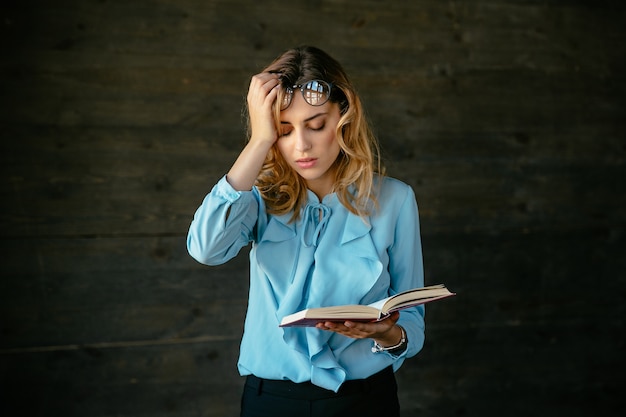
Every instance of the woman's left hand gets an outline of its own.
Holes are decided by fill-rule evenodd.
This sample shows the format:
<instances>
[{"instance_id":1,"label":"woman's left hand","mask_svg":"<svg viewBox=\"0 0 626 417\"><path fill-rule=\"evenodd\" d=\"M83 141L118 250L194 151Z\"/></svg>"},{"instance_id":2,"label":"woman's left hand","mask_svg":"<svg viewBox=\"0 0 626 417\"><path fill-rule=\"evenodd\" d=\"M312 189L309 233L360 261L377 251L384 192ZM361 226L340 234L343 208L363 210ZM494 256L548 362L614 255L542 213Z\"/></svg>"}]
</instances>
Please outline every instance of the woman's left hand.
<instances>
[{"instance_id":1,"label":"woman's left hand","mask_svg":"<svg viewBox=\"0 0 626 417\"><path fill-rule=\"evenodd\" d=\"M323 330L332 331L343 335L349 337L358 339L369 338L373 339L382 346L392 346L398 343L402 336L402 332L396 324L400 316L400 312L394 312L391 316L384 320L377 322L370 322L366 323L350 321L342 322L329 322L317 323L316 328Z\"/></svg>"}]
</instances>

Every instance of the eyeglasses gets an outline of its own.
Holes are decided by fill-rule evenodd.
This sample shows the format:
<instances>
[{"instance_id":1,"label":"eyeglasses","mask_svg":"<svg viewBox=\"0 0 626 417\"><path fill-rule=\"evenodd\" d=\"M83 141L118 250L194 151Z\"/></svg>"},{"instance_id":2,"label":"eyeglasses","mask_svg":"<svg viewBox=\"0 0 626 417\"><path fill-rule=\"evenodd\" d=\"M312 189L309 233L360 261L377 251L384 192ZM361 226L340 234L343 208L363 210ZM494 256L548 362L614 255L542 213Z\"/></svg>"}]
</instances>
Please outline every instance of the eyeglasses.
<instances>
[{"instance_id":1,"label":"eyeglasses","mask_svg":"<svg viewBox=\"0 0 626 417\"><path fill-rule=\"evenodd\" d=\"M286 88L281 105L280 110L285 110L291 104L295 89L301 90L304 99L309 105L316 106L320 106L324 104L329 100L331 92L332 84L321 80L314 80L301 84Z\"/></svg>"}]
</instances>

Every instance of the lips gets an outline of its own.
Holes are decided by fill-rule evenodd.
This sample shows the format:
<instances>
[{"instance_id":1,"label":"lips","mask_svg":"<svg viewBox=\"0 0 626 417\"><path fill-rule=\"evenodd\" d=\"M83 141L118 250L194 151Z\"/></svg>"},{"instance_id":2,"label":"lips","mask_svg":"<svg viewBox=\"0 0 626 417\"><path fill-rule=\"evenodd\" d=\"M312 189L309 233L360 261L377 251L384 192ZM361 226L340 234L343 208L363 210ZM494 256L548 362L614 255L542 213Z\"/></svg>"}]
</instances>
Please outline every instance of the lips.
<instances>
[{"instance_id":1,"label":"lips","mask_svg":"<svg viewBox=\"0 0 626 417\"><path fill-rule=\"evenodd\" d=\"M317 159L315 158L303 158L296 160L296 164L301 168L305 169L308 168L312 168L316 163Z\"/></svg>"}]
</instances>

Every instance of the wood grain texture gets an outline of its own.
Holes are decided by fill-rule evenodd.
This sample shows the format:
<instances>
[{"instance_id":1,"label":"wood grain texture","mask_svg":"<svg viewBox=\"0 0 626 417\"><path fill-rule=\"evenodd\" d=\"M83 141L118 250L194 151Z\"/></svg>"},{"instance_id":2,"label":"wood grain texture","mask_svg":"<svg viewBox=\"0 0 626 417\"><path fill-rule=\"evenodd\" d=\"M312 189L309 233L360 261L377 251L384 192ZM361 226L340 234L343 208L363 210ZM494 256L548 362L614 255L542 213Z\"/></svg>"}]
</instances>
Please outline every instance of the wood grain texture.
<instances>
[{"instance_id":1,"label":"wood grain texture","mask_svg":"<svg viewBox=\"0 0 626 417\"><path fill-rule=\"evenodd\" d=\"M237 416L242 382L235 369L248 292L247 250L227 265L209 268L198 264L185 253L185 235L197 205L235 159L246 138L241 111L250 77L286 48L305 43L320 46L341 61L358 88L381 145L388 173L414 187L419 204L427 283L445 282L459 296L427 308L427 340L423 351L398 371L403 416L496 416L614 415L623 412L626 284L626 188L626 60L624 56L626 9L619 1L506 0L494 1L282 1L117 0L44 2L31 0L2 5L0 184L0 412L4 415L55 416Z\"/></svg>"}]
</instances>

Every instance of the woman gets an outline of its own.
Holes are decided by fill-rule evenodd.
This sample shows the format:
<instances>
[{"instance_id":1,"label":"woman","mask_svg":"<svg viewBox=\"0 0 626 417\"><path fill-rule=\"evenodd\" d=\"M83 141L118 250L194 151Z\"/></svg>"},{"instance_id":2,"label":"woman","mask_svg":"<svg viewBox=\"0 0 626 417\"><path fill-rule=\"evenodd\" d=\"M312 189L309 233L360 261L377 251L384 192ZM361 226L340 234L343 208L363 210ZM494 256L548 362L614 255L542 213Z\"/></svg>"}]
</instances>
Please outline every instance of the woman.
<instances>
[{"instance_id":1,"label":"woman","mask_svg":"<svg viewBox=\"0 0 626 417\"><path fill-rule=\"evenodd\" d=\"M227 174L217 183L196 212L189 231L187 244L190 255L203 264L218 265L231 259L250 242L250 288L248 309L238 365L241 374L247 376L242 402L242 416L340 415L379 416L400 415L394 373L407 358L420 351L424 340L424 306L407 309L377 323L327 322L306 328L279 328L282 317L309 307L351 304L368 304L401 291L423 286L423 271L417 207L412 189L402 182L381 175L377 144L368 126L358 95L339 63L315 47L302 47L286 51L262 72L252 77L247 98L249 141Z\"/></svg>"}]
</instances>

